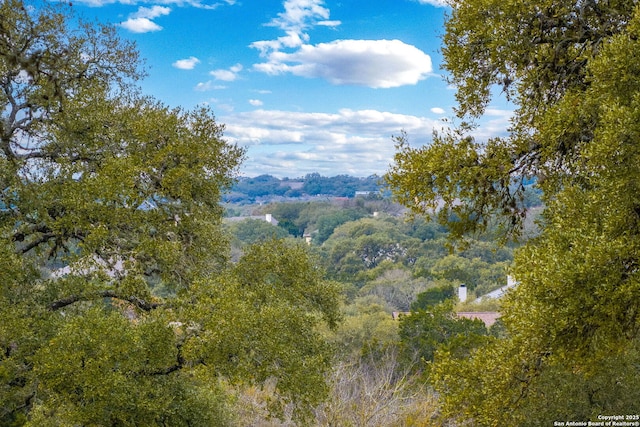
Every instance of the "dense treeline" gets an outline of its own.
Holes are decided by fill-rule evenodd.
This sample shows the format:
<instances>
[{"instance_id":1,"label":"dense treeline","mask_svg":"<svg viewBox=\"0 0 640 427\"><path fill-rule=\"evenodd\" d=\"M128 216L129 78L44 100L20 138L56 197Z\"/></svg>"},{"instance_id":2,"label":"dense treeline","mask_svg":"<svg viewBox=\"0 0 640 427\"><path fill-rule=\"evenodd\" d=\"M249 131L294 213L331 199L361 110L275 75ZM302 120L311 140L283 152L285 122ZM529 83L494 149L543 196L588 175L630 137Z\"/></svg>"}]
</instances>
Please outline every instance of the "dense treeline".
<instances>
[{"instance_id":1,"label":"dense treeline","mask_svg":"<svg viewBox=\"0 0 640 427\"><path fill-rule=\"evenodd\" d=\"M266 201L285 198L301 198L314 196L347 197L351 198L355 197L357 192L361 192L364 197L368 195L372 197L381 196L384 189L384 183L381 177L376 175L361 178L345 175L339 175L331 177L325 177L317 173L308 174L302 178L294 179L287 178L281 179L266 174L254 177L239 177L237 181L232 187L230 192L224 196L224 201L236 203L253 203L257 201Z\"/></svg>"}]
</instances>

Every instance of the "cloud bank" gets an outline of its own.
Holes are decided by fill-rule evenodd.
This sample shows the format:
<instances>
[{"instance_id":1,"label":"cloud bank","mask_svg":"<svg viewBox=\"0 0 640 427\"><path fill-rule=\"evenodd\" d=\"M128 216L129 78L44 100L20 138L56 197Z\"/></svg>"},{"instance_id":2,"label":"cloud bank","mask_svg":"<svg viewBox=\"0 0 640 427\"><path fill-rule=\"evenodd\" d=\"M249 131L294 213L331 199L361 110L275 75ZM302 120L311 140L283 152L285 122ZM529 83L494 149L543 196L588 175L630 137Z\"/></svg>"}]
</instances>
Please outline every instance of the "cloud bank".
<instances>
[{"instance_id":1,"label":"cloud bank","mask_svg":"<svg viewBox=\"0 0 640 427\"><path fill-rule=\"evenodd\" d=\"M330 175L344 173L359 176L384 173L393 159L394 145L391 137L404 129L416 141L428 142L434 128L441 129L444 123L429 118L372 110L358 110L344 109L336 113L309 113L261 109L253 111L228 115L220 118L225 124L225 138L234 143L248 148L248 158L244 164L243 173L248 175L269 174L280 177L291 176L292 170L301 175L314 172Z\"/></svg>"},{"instance_id":2,"label":"cloud bank","mask_svg":"<svg viewBox=\"0 0 640 427\"><path fill-rule=\"evenodd\" d=\"M382 175L386 172L393 161L395 150L393 136L405 131L412 146L428 144L432 141L433 130L443 133L452 124L438 119L374 110L361 110L343 109L335 113L314 113L258 109L253 111L231 114L219 118L225 125L225 139L248 149L248 157L244 164L242 173L250 176L269 174L282 178L287 177L293 178L315 172L328 176L339 174L348 174L356 176ZM486 117L472 135L481 141L497 136L506 136L512 111L489 107Z\"/></svg>"}]
</instances>

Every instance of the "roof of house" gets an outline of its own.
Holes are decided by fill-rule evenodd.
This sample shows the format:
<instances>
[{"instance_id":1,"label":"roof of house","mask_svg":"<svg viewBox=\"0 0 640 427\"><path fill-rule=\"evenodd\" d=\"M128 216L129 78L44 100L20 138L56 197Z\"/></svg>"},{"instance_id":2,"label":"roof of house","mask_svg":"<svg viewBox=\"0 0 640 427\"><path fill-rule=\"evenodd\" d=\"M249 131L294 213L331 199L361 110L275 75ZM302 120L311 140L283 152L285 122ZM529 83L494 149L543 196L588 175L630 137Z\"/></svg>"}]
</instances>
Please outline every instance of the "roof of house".
<instances>
[{"instance_id":1,"label":"roof of house","mask_svg":"<svg viewBox=\"0 0 640 427\"><path fill-rule=\"evenodd\" d=\"M484 322L487 327L489 327L493 325L501 315L499 312L458 312L456 316L471 319L478 319Z\"/></svg>"},{"instance_id":2,"label":"roof of house","mask_svg":"<svg viewBox=\"0 0 640 427\"><path fill-rule=\"evenodd\" d=\"M484 322L484 323L487 328L492 326L497 320L501 315L499 312L458 312L455 314L459 317L471 319L478 319ZM402 316L406 316L411 315L411 312L397 312L395 311L391 313L394 320L399 320Z\"/></svg>"}]
</instances>

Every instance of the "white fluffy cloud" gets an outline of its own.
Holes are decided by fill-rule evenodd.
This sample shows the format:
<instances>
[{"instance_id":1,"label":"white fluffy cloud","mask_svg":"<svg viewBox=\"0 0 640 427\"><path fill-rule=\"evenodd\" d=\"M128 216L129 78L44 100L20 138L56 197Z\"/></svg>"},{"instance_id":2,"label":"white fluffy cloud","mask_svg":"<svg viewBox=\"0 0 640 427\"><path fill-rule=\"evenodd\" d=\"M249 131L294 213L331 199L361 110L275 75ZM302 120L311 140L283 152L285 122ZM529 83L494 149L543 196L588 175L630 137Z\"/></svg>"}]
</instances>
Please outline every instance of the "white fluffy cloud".
<instances>
[{"instance_id":1,"label":"white fluffy cloud","mask_svg":"<svg viewBox=\"0 0 640 427\"><path fill-rule=\"evenodd\" d=\"M264 61L253 66L255 70L272 75L288 73L309 78L321 78L337 85L353 84L377 88L389 88L413 84L427 77L432 71L431 58L420 50L399 40L336 40L332 42L314 45L309 43L309 36L305 31L312 26L338 26L342 22L329 19L330 11L325 7L323 0L285 0L284 11L268 24L282 29L286 34L273 40L254 41L250 46L259 50Z\"/></svg>"},{"instance_id":2,"label":"white fluffy cloud","mask_svg":"<svg viewBox=\"0 0 640 427\"><path fill-rule=\"evenodd\" d=\"M241 64L237 64L227 69L220 69L211 71L209 74L213 76L216 80L229 81L227 82L235 81L238 77L239 72L244 68Z\"/></svg>"},{"instance_id":3,"label":"white fluffy cloud","mask_svg":"<svg viewBox=\"0 0 640 427\"><path fill-rule=\"evenodd\" d=\"M433 107L435 108L431 108L430 111L435 114L442 115L446 112L445 111L443 108L437 107Z\"/></svg>"},{"instance_id":4,"label":"white fluffy cloud","mask_svg":"<svg viewBox=\"0 0 640 427\"><path fill-rule=\"evenodd\" d=\"M351 84L367 86L374 88L388 88L414 84L428 76L432 71L431 58L420 50L399 40L337 40L332 42L315 45L303 45L295 53L273 52L268 56L268 61L254 65L254 69L270 74L292 73L299 76L325 79L334 84Z\"/></svg>"},{"instance_id":5,"label":"white fluffy cloud","mask_svg":"<svg viewBox=\"0 0 640 427\"><path fill-rule=\"evenodd\" d=\"M250 105L258 107L263 105L263 101L256 99L249 99L249 101L248 101Z\"/></svg>"},{"instance_id":6,"label":"white fluffy cloud","mask_svg":"<svg viewBox=\"0 0 640 427\"><path fill-rule=\"evenodd\" d=\"M188 58L175 61L172 65L173 67L184 70L192 70L201 61L197 58L192 56Z\"/></svg>"},{"instance_id":7,"label":"white fluffy cloud","mask_svg":"<svg viewBox=\"0 0 640 427\"><path fill-rule=\"evenodd\" d=\"M129 18L128 20L121 23L120 25L124 28L132 32L137 33L144 33L158 31L162 30L162 27L147 18Z\"/></svg>"},{"instance_id":8,"label":"white fluffy cloud","mask_svg":"<svg viewBox=\"0 0 640 427\"><path fill-rule=\"evenodd\" d=\"M138 11L130 15L128 19L120 24L124 28L135 33L144 33L156 31L159 31L163 28L151 20L164 15L168 15L171 11L171 8L160 6L152 6L151 8L143 7L139 7Z\"/></svg>"},{"instance_id":9,"label":"white fluffy cloud","mask_svg":"<svg viewBox=\"0 0 640 427\"><path fill-rule=\"evenodd\" d=\"M296 30L301 31L305 29L314 22L328 20L330 13L329 9L325 8L323 0L285 0L283 4L285 11L278 14L278 18L274 19L270 24L285 30Z\"/></svg>"}]
</instances>

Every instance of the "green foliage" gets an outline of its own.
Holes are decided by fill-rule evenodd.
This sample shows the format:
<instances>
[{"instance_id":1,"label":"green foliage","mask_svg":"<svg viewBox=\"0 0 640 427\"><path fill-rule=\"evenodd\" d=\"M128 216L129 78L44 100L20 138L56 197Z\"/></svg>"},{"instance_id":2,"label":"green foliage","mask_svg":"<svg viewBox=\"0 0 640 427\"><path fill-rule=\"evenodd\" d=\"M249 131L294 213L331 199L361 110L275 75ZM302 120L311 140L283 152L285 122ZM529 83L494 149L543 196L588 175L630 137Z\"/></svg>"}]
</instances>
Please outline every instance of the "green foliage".
<instances>
[{"instance_id":1,"label":"green foliage","mask_svg":"<svg viewBox=\"0 0 640 427\"><path fill-rule=\"evenodd\" d=\"M362 357L365 352L378 351L384 351L397 345L398 339L398 325L379 298L371 296L359 297L351 304L344 308L344 320L334 332L327 334L337 351L338 360L352 362Z\"/></svg>"},{"instance_id":2,"label":"green foliage","mask_svg":"<svg viewBox=\"0 0 640 427\"><path fill-rule=\"evenodd\" d=\"M85 311L65 322L57 333L33 357L33 376L38 379L37 396L28 425L57 425L125 423L136 425L228 425L224 394L216 385L216 379L194 368L189 374L166 375L166 371L179 363L179 351L175 345L174 332L158 319L143 319L139 324L133 324L116 311L106 312L98 306Z\"/></svg>"},{"instance_id":3,"label":"green foliage","mask_svg":"<svg viewBox=\"0 0 640 427\"><path fill-rule=\"evenodd\" d=\"M379 182L380 178L374 175L366 178L358 178L345 175L340 175L333 177L324 177L317 173L313 173L305 176L304 180L303 191L310 195L328 195L342 197L354 197L356 191L368 191L375 192L379 190Z\"/></svg>"},{"instance_id":4,"label":"green foliage","mask_svg":"<svg viewBox=\"0 0 640 427\"><path fill-rule=\"evenodd\" d=\"M506 234L517 233L524 218L525 208L523 200L530 177L537 177L538 186L550 198L562 185L566 176L581 166L580 146L592 140L593 122L577 108L572 110L573 119L569 125L555 109L555 105L567 94L581 95L589 84L586 66L610 37L624 29L633 14L637 1L615 1L604 7L597 2L546 1L527 4L519 0L454 0L452 14L446 25L443 52L451 83L457 87L458 114L460 118L472 121L483 114L497 86L518 106L509 137L477 141L471 135L474 123L463 122L458 129L443 135L436 135L434 143L427 147L411 148L403 134L396 139L398 150L395 163L386 177L401 202L419 213L429 213L440 202L445 203L439 214L440 221L447 222L456 236L487 226L492 215L501 215ZM554 135L543 134L542 120L556 123L559 127ZM451 213L456 215L457 221L449 222Z\"/></svg>"},{"instance_id":5,"label":"green foliage","mask_svg":"<svg viewBox=\"0 0 640 427\"><path fill-rule=\"evenodd\" d=\"M477 319L458 318L453 310L453 302L449 300L439 304L431 306L424 310L412 311L410 315L401 316L399 334L404 358L411 361L432 362L438 350L444 348L460 357L466 355L482 341L481 337L487 334L487 330L483 322ZM420 367L426 370L428 365Z\"/></svg>"},{"instance_id":6,"label":"green foliage","mask_svg":"<svg viewBox=\"0 0 640 427\"><path fill-rule=\"evenodd\" d=\"M236 382L262 384L275 379L273 410L280 414L285 403L294 404L297 414L303 416L326 395L324 373L329 369L332 352L318 330L322 323L333 329L341 316L336 302L339 297L339 285L322 280L322 272L315 267L304 246L272 240L250 247L228 275L201 281L191 293L185 293L180 316L184 336L183 355L186 364L202 364L216 367L217 373ZM191 302L195 298L200 302L194 306Z\"/></svg>"},{"instance_id":7,"label":"green foliage","mask_svg":"<svg viewBox=\"0 0 640 427\"><path fill-rule=\"evenodd\" d=\"M456 305L456 311L461 312L502 312L502 304L503 298L480 297L480 299L476 299L468 298L466 302L458 302ZM500 323L503 319L499 319Z\"/></svg>"},{"instance_id":8,"label":"green foliage","mask_svg":"<svg viewBox=\"0 0 640 427\"><path fill-rule=\"evenodd\" d=\"M233 191L244 194L248 197L248 199L253 201L258 197L270 195L283 196L289 189L281 184L279 179L269 175L261 175L253 178L246 178L238 180L233 187Z\"/></svg>"},{"instance_id":9,"label":"green foliage","mask_svg":"<svg viewBox=\"0 0 640 427\"><path fill-rule=\"evenodd\" d=\"M225 385L229 380L243 385L276 381L274 409L289 402L303 415L326 395L324 376L332 352L318 331L321 323L333 328L338 320L338 286L322 280L321 273L303 247L268 241L248 249L237 265L229 264L229 243L221 225L220 195L234 180L245 151L223 140L223 128L208 109L189 111L170 109L140 94L133 84L139 76L137 51L117 38L115 29L75 22L67 5L25 2L10 0L0 5L0 425L130 425L223 426L232 423Z\"/></svg>"},{"instance_id":10,"label":"green foliage","mask_svg":"<svg viewBox=\"0 0 640 427\"><path fill-rule=\"evenodd\" d=\"M485 294L497 287L506 285L506 269L509 264L504 262L492 263L485 262L478 258L469 259L458 255L448 255L438 260L431 266L430 273L432 277L439 279L443 279L457 286L461 284L465 284L469 290L475 290L478 296Z\"/></svg>"},{"instance_id":11,"label":"green foliage","mask_svg":"<svg viewBox=\"0 0 640 427\"><path fill-rule=\"evenodd\" d=\"M285 178L281 179L268 175L262 175L254 177L241 177L233 186L230 193L224 197L224 201L236 203L251 203L261 200L278 200L284 198L290 198L295 199L321 195L325 196L354 198L357 191L369 192L366 198L370 200L381 198L380 193L382 186L380 177L374 175L363 178L354 177L346 175L340 175L332 177L324 177L317 173L312 173L303 178L293 179Z\"/></svg>"},{"instance_id":12,"label":"green foliage","mask_svg":"<svg viewBox=\"0 0 640 427\"><path fill-rule=\"evenodd\" d=\"M362 218L371 214L372 208L359 203L360 200L341 200L337 201L291 202L272 203L260 207L254 211L264 214L269 213L279 221L279 226L285 229L293 236L302 237L305 233L312 238L314 244L322 244L333 232L336 227L347 222Z\"/></svg>"},{"instance_id":13,"label":"green foliage","mask_svg":"<svg viewBox=\"0 0 640 427\"><path fill-rule=\"evenodd\" d=\"M436 305L454 297L456 289L450 285L446 285L429 289L417 295L416 299L411 304L411 311L427 310L432 306Z\"/></svg>"},{"instance_id":14,"label":"green foliage","mask_svg":"<svg viewBox=\"0 0 640 427\"><path fill-rule=\"evenodd\" d=\"M375 270L370 270L371 276L358 293L362 296L373 295L382 299L390 311L394 311L405 312L409 311L411 304L431 283L421 278L414 278L409 270L405 269L399 269L398 265L387 261L379 266Z\"/></svg>"},{"instance_id":15,"label":"green foliage","mask_svg":"<svg viewBox=\"0 0 640 427\"><path fill-rule=\"evenodd\" d=\"M344 277L353 276L360 272L375 268L384 261L401 262L406 254L406 250L402 242L409 239L402 235L394 219L363 218L357 221L352 221L337 227L326 246L330 261L329 270L338 277Z\"/></svg>"},{"instance_id":16,"label":"green foliage","mask_svg":"<svg viewBox=\"0 0 640 427\"><path fill-rule=\"evenodd\" d=\"M317 234L315 237L315 241L320 244L324 243L331 235L337 227L348 222L357 220L365 216L363 212L356 210L348 210L342 209L332 215L326 215L318 218L316 223L317 229Z\"/></svg>"},{"instance_id":17,"label":"green foliage","mask_svg":"<svg viewBox=\"0 0 640 427\"><path fill-rule=\"evenodd\" d=\"M251 218L227 224L227 228L229 232L233 237L238 242L240 246L249 245L265 240L276 239L281 239L291 236L283 228L275 226L263 220Z\"/></svg>"},{"instance_id":18,"label":"green foliage","mask_svg":"<svg viewBox=\"0 0 640 427\"><path fill-rule=\"evenodd\" d=\"M640 98L639 62L640 11L637 1L535 1L455 0L444 40L446 65L457 88L460 118L472 120L481 116L493 95L494 85L498 85L517 106L508 137L479 142L469 135L472 126L464 124L449 134L438 136L433 146L414 149L400 138L396 163L388 176L402 202L422 213L442 199L444 206L439 218L445 223L457 215L451 229L457 236L489 225L491 215L502 215L507 235L522 226L525 179L535 176L546 206L540 225L540 234L517 252L512 273L520 283L503 304L504 333L463 360L447 349L437 355L432 377L443 398L443 414L454 422L485 426L549 424L556 420L586 421L604 413L638 412L638 337L640 290L638 271L640 153L638 149Z\"/></svg>"}]
</instances>

